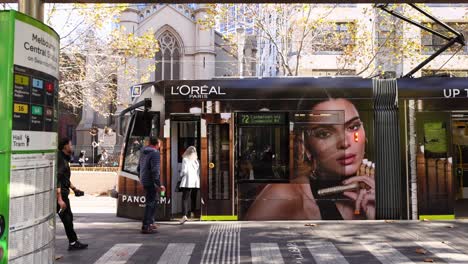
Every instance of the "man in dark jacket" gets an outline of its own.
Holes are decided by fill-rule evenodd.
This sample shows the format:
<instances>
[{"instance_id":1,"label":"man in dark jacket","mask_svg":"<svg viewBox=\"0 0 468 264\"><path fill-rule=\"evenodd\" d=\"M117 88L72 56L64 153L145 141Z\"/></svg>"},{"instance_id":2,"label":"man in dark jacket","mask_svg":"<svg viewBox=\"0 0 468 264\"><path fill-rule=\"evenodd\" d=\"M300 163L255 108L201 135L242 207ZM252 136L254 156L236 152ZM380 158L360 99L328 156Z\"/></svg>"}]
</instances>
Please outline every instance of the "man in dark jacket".
<instances>
[{"instance_id":1,"label":"man in dark jacket","mask_svg":"<svg viewBox=\"0 0 468 264\"><path fill-rule=\"evenodd\" d=\"M57 211L64 226L67 237L69 241L69 245L68 250L78 250L87 248L88 245L79 242L73 227L73 217L68 196L71 188L77 197L85 194L79 190L71 183L70 178L71 174L69 164L73 150L71 140L68 138L64 138L60 140L58 147L57 168Z\"/></svg>"},{"instance_id":2,"label":"man in dark jacket","mask_svg":"<svg viewBox=\"0 0 468 264\"><path fill-rule=\"evenodd\" d=\"M159 188L163 191L165 191L165 187L160 183L160 154L159 150L160 144L158 138L152 136L149 140L149 145L145 147L141 150L139 162L137 169L139 175L140 181L144 188L146 193L145 198L146 198L144 215L141 233L148 234L155 233L153 218L156 206L156 189Z\"/></svg>"}]
</instances>

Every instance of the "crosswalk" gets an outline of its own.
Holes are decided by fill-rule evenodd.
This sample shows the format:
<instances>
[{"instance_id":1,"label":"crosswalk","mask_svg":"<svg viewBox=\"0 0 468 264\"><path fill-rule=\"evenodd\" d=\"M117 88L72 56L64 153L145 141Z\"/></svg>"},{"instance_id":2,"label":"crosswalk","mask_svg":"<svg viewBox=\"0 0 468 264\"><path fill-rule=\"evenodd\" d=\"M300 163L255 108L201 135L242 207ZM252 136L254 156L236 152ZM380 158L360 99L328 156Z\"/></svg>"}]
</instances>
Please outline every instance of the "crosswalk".
<instances>
[{"instance_id":1,"label":"crosswalk","mask_svg":"<svg viewBox=\"0 0 468 264\"><path fill-rule=\"evenodd\" d=\"M251 245L252 263L255 264L267 263L276 264L284 264L283 258L282 258L279 246L275 243L251 243Z\"/></svg>"},{"instance_id":2,"label":"crosswalk","mask_svg":"<svg viewBox=\"0 0 468 264\"><path fill-rule=\"evenodd\" d=\"M138 249L142 244L116 244L100 258L94 263L97 264L123 264L127 262L130 258Z\"/></svg>"},{"instance_id":3,"label":"crosswalk","mask_svg":"<svg viewBox=\"0 0 468 264\"><path fill-rule=\"evenodd\" d=\"M309 241L305 243L310 253L318 264L332 263L339 264L348 264L348 262L345 258L335 246L331 242L321 241Z\"/></svg>"},{"instance_id":4,"label":"crosswalk","mask_svg":"<svg viewBox=\"0 0 468 264\"><path fill-rule=\"evenodd\" d=\"M372 243L368 242L363 242L365 243L361 243L364 247L382 263L386 264L398 263L405 264L415 263L399 251L390 245L389 243L381 242Z\"/></svg>"},{"instance_id":5,"label":"crosswalk","mask_svg":"<svg viewBox=\"0 0 468 264\"><path fill-rule=\"evenodd\" d=\"M221 225L212 225L210 229L208 237L204 250L202 259L200 263L204 264L215 263L225 263L229 264L234 263L239 263L240 241L240 224L223 224Z\"/></svg>"},{"instance_id":6,"label":"crosswalk","mask_svg":"<svg viewBox=\"0 0 468 264\"><path fill-rule=\"evenodd\" d=\"M468 262L468 255L462 253L456 250L450 246L442 242L437 241L435 242L424 242L418 241L417 244L433 253L436 256L442 259L446 260L446 262L451 264L454 263L467 264Z\"/></svg>"},{"instance_id":7,"label":"crosswalk","mask_svg":"<svg viewBox=\"0 0 468 264\"><path fill-rule=\"evenodd\" d=\"M177 264L200 263L210 264L233 263L246 263L259 264L266 263L271 264L300 263L333 264L347 264L352 262L348 261L348 256L340 250L341 245L334 245L333 243L324 241L304 241L303 245L307 250L310 258L308 260L305 252L301 252L301 262L296 259L292 262L287 250L284 243L250 243L250 247L248 252L234 252L225 250L223 244L213 245L212 249L206 250L201 259L193 255L196 243L169 243L159 258L147 263L168 264ZM437 259L436 263L464 264L468 264L468 255L440 242L434 241L428 242L413 242L425 251L424 255L410 258L388 243L380 242L373 243L365 242L358 243L371 255L376 259L371 263L394 264L405 264L422 263L427 258ZM132 255L136 254L142 244L116 244L100 258L94 264L124 264L131 259Z\"/></svg>"},{"instance_id":8,"label":"crosswalk","mask_svg":"<svg viewBox=\"0 0 468 264\"><path fill-rule=\"evenodd\" d=\"M195 243L170 243L166 248L161 257L157 263L158 264L171 264L175 263L180 264L185 264L189 263L190 258L195 247Z\"/></svg>"},{"instance_id":9,"label":"crosswalk","mask_svg":"<svg viewBox=\"0 0 468 264\"><path fill-rule=\"evenodd\" d=\"M393 241L382 241L378 239L357 239L350 241L341 241L319 237L302 238L294 240L275 241L271 239L259 237L247 243L241 243L241 224L219 224L211 226L207 239L203 242L186 241L182 243L170 243L158 248L159 252L155 251L151 260L146 259L144 263L166 264L191 264L195 263L208 264L236 264L245 263L260 264L264 263L273 264L283 264L288 263L301 264L305 263L320 264L351 264L355 263L410 264L424 263L428 260L438 263L468 264L468 254L457 250L455 246L447 242L415 240ZM148 250L140 243L116 244L98 259L94 264L114 264L143 263L132 259L141 250Z\"/></svg>"}]
</instances>

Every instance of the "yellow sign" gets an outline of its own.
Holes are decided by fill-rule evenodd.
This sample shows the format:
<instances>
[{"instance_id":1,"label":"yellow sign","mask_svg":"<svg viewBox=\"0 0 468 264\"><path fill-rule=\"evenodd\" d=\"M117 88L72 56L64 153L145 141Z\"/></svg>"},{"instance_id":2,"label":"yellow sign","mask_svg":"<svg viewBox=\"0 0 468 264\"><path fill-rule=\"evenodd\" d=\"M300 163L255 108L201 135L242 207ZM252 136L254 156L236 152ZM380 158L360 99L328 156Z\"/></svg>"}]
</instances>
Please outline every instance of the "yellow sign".
<instances>
[{"instance_id":1,"label":"yellow sign","mask_svg":"<svg viewBox=\"0 0 468 264\"><path fill-rule=\"evenodd\" d=\"M209 163L209 168L211 169L215 167L215 164L213 163Z\"/></svg>"},{"instance_id":2,"label":"yellow sign","mask_svg":"<svg viewBox=\"0 0 468 264\"><path fill-rule=\"evenodd\" d=\"M28 114L28 105L26 104L22 104L14 103L14 112L17 113Z\"/></svg>"},{"instance_id":3,"label":"yellow sign","mask_svg":"<svg viewBox=\"0 0 468 264\"><path fill-rule=\"evenodd\" d=\"M15 75L15 84L20 85L29 85L29 77L27 76L16 74Z\"/></svg>"}]
</instances>

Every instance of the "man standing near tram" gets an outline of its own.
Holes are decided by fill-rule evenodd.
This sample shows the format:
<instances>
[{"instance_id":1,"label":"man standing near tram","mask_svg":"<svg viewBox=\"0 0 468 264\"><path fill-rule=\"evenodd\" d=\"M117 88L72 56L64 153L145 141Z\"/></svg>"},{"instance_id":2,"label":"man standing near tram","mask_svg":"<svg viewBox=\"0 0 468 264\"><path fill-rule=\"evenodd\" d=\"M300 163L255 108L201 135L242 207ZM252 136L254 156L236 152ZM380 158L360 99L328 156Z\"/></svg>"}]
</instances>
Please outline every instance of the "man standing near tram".
<instances>
[{"instance_id":1,"label":"man standing near tram","mask_svg":"<svg viewBox=\"0 0 468 264\"><path fill-rule=\"evenodd\" d=\"M57 164L57 212L64 226L67 237L69 241L69 245L68 250L77 250L86 249L89 245L79 242L73 226L73 214L71 210L70 202L68 197L71 188L73 190L76 196L83 196L84 192L78 189L72 184L70 179L71 175L69 164L73 149L71 140L68 138L64 138L59 141L58 147Z\"/></svg>"},{"instance_id":2,"label":"man standing near tram","mask_svg":"<svg viewBox=\"0 0 468 264\"><path fill-rule=\"evenodd\" d=\"M159 189L163 192L165 192L165 188L160 181L160 140L156 137L150 137L149 141L149 145L144 147L141 152L137 169L139 175L140 181L144 188L146 201L145 202L145 208L141 233L146 234L151 234L156 232L156 226L153 219L156 207L156 190Z\"/></svg>"}]
</instances>

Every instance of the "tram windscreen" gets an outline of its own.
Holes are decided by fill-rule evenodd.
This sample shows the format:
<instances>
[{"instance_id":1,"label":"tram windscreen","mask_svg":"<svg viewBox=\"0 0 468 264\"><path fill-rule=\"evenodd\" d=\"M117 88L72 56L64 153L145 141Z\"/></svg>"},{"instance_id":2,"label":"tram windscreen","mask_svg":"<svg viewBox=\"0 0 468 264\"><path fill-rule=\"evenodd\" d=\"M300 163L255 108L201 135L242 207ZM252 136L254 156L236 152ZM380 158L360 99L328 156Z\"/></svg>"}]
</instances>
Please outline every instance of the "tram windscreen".
<instances>
[{"instance_id":1,"label":"tram windscreen","mask_svg":"<svg viewBox=\"0 0 468 264\"><path fill-rule=\"evenodd\" d=\"M140 153L140 149L145 146L145 139L151 136L157 136L159 132L159 112L145 112L139 111L134 114L130 123L130 127L127 132L125 152L124 159L124 163L123 170L133 174L137 174L137 169Z\"/></svg>"}]
</instances>

